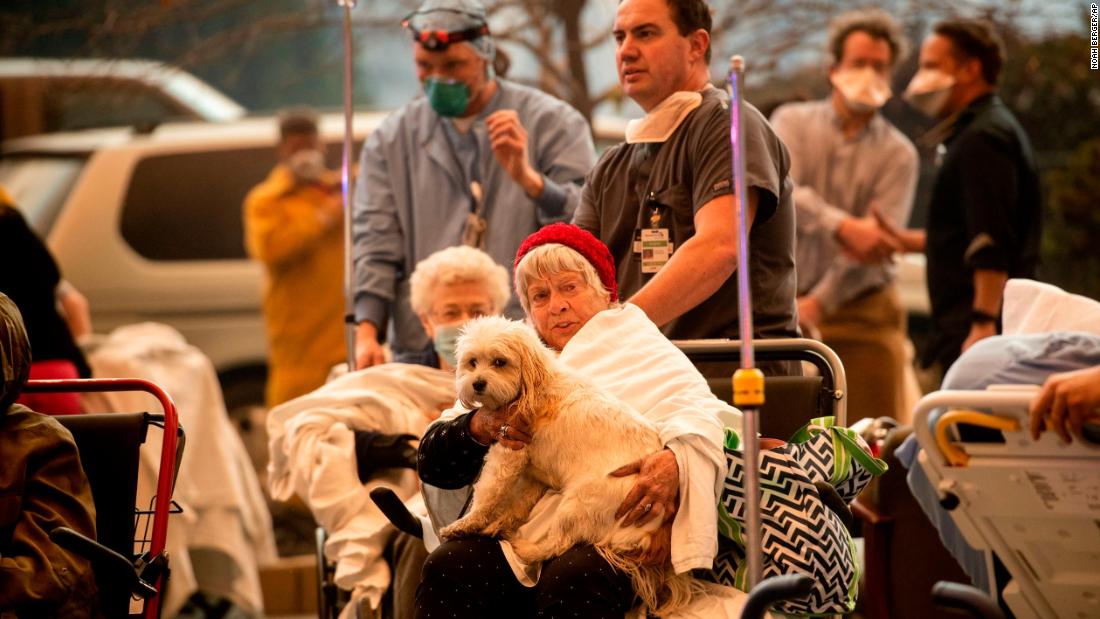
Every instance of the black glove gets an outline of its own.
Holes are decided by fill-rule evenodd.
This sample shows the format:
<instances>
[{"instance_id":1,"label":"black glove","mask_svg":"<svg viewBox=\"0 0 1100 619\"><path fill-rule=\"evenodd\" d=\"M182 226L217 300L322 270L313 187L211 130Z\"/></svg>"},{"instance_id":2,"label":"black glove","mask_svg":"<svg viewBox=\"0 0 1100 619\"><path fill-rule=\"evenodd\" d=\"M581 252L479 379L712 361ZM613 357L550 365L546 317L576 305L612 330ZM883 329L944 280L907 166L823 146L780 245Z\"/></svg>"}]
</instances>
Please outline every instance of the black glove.
<instances>
[{"instance_id":1,"label":"black glove","mask_svg":"<svg viewBox=\"0 0 1100 619\"><path fill-rule=\"evenodd\" d=\"M416 440L416 436L409 434L390 435L369 431L355 430L355 450L358 475L361 483L365 483L373 478L378 470L390 468L409 468L415 470L417 452L410 442Z\"/></svg>"}]
</instances>

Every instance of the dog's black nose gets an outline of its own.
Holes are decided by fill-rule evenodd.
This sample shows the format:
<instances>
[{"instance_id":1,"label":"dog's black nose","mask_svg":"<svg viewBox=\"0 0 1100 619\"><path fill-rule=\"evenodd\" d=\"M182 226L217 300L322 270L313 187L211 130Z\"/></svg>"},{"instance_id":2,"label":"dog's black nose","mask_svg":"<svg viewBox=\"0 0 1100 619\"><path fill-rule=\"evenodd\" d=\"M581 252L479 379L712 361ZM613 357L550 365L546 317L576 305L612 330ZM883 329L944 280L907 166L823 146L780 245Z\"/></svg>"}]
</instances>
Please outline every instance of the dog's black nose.
<instances>
[{"instance_id":1,"label":"dog's black nose","mask_svg":"<svg viewBox=\"0 0 1100 619\"><path fill-rule=\"evenodd\" d=\"M483 379L477 379L473 384L474 390L478 393L483 393L487 385L487 381Z\"/></svg>"}]
</instances>

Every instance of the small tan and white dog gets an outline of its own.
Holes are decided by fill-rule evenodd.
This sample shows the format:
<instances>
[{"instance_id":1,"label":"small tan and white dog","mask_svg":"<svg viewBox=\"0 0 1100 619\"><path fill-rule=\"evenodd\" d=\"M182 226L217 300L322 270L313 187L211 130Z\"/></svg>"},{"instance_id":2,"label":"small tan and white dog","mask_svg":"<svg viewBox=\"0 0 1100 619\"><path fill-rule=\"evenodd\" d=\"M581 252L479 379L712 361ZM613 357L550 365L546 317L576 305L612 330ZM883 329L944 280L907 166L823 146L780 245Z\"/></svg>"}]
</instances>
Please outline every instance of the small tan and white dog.
<instances>
[{"instance_id":1,"label":"small tan and white dog","mask_svg":"<svg viewBox=\"0 0 1100 619\"><path fill-rule=\"evenodd\" d=\"M644 565L639 560L658 539L662 518L655 518L642 527L623 527L614 515L635 482L634 476L611 477L611 471L663 449L656 427L629 406L607 394L560 363L527 324L498 317L487 317L468 322L458 342L456 380L460 402L469 407L494 410L513 405L513 419L521 419L530 430L531 440L527 447L516 451L495 443L487 454L468 513L440 532L444 538L479 535L508 539L521 560L533 563L560 555L579 543L591 544L610 563L631 576L636 593L650 611L663 615L690 602L696 587L688 574L675 575L667 557L661 566ZM561 501L539 539L520 539L516 534L542 496L550 489L561 492Z\"/></svg>"}]
</instances>

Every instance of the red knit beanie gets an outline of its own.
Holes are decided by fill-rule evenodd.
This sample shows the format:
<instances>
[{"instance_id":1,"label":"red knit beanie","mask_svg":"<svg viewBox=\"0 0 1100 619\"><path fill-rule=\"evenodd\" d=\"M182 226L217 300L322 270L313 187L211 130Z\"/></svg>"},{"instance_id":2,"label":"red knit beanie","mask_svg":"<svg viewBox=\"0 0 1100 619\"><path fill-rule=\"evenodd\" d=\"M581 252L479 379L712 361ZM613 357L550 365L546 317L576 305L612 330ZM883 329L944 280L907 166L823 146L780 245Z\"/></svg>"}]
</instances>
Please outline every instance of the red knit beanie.
<instances>
[{"instance_id":1,"label":"red knit beanie","mask_svg":"<svg viewBox=\"0 0 1100 619\"><path fill-rule=\"evenodd\" d=\"M583 256L594 268L601 282L610 294L611 303L618 301L615 265L608 248L599 240L589 232L575 225L563 223L555 223L546 226L527 237L518 249L514 263L513 269L517 268L523 257L534 248L547 244L556 243L569 247Z\"/></svg>"}]
</instances>

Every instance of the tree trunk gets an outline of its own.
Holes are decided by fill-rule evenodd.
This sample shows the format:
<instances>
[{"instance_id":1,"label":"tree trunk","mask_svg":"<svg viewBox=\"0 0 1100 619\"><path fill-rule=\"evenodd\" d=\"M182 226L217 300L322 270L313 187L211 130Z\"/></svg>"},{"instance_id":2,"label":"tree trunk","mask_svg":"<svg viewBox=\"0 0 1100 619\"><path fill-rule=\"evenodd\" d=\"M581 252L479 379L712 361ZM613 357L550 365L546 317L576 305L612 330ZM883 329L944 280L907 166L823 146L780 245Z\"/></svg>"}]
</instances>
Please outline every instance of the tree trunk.
<instances>
[{"instance_id":1,"label":"tree trunk","mask_svg":"<svg viewBox=\"0 0 1100 619\"><path fill-rule=\"evenodd\" d=\"M570 103L591 123L594 104L589 89L585 59L585 48L581 25L581 14L588 0L558 0L552 3L553 10L564 25L564 33L566 57L566 64L571 81L568 85Z\"/></svg>"}]
</instances>

